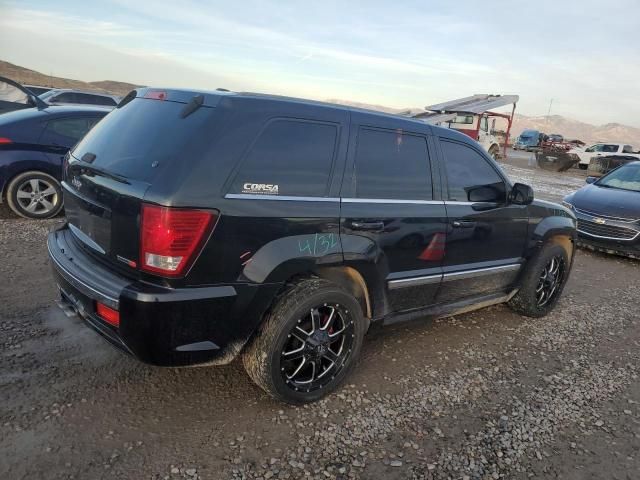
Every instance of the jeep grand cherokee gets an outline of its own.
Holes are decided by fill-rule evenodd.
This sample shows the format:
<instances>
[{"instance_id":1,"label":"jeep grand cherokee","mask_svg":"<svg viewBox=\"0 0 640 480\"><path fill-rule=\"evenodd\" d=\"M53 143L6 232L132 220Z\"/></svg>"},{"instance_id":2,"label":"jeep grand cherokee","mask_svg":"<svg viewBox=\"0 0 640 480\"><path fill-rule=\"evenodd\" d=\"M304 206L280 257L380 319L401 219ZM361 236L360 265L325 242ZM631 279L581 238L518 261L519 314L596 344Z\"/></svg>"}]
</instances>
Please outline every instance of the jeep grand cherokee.
<instances>
[{"instance_id":1,"label":"jeep grand cherokee","mask_svg":"<svg viewBox=\"0 0 640 480\"><path fill-rule=\"evenodd\" d=\"M226 364L240 354L250 377L272 396L291 403L313 402L335 388L354 366L369 325L445 315L504 302L525 316L544 316L553 309L568 278L573 259L576 219L570 211L562 206L534 200L530 186L511 183L494 161L470 138L453 130L430 126L418 120L318 102L245 93L142 89L132 92L74 148L65 163L63 187L68 223L48 237L48 248L64 309L74 312L115 345L144 362L165 366Z\"/></svg>"}]
</instances>

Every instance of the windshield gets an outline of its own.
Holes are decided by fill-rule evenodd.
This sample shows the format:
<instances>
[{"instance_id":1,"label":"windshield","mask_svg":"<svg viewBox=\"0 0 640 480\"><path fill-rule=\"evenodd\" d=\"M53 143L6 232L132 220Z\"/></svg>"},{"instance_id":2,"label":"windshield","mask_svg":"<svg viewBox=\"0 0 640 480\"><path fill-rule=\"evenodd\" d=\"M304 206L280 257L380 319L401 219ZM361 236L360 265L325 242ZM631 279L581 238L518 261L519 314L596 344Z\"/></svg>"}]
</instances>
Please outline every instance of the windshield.
<instances>
[{"instance_id":1,"label":"windshield","mask_svg":"<svg viewBox=\"0 0 640 480\"><path fill-rule=\"evenodd\" d=\"M640 164L630 164L619 168L597 181L596 185L609 188L614 188L633 191L640 192Z\"/></svg>"}]
</instances>

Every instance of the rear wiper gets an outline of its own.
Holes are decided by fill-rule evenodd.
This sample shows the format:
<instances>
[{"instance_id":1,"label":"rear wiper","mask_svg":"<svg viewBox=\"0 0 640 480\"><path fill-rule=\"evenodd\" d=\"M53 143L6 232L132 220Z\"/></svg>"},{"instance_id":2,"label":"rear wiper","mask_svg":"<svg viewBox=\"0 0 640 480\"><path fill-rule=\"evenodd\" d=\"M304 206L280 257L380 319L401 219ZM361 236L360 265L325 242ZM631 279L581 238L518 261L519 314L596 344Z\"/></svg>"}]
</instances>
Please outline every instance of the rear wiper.
<instances>
[{"instance_id":1,"label":"rear wiper","mask_svg":"<svg viewBox=\"0 0 640 480\"><path fill-rule=\"evenodd\" d=\"M183 119L187 117L197 110L203 105L204 101L204 95L195 95L188 104L187 103L181 113L181 118Z\"/></svg>"}]
</instances>

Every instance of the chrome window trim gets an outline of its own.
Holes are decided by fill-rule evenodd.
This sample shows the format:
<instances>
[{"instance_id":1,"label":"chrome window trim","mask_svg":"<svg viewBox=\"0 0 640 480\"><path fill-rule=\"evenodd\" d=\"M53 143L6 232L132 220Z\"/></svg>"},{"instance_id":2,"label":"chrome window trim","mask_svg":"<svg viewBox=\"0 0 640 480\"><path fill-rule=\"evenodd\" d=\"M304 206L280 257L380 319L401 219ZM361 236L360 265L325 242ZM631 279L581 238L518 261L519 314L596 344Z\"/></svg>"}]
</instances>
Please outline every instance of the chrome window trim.
<instances>
[{"instance_id":1,"label":"chrome window trim","mask_svg":"<svg viewBox=\"0 0 640 480\"><path fill-rule=\"evenodd\" d=\"M320 202L339 202L341 198L333 197L318 197L296 196L263 195L261 194L232 194L230 193L225 195L225 199L257 200L268 200L291 201Z\"/></svg>"},{"instance_id":2,"label":"chrome window trim","mask_svg":"<svg viewBox=\"0 0 640 480\"><path fill-rule=\"evenodd\" d=\"M445 273L443 275L443 282L463 279L467 279L479 277L501 272L517 271L521 269L522 264L510 264L493 267L489 267L477 269L460 271Z\"/></svg>"},{"instance_id":3,"label":"chrome window trim","mask_svg":"<svg viewBox=\"0 0 640 480\"><path fill-rule=\"evenodd\" d=\"M342 198L342 203L363 203L386 204L413 204L436 205L442 205L446 202L439 200L416 200L394 199L384 199L362 198Z\"/></svg>"},{"instance_id":4,"label":"chrome window trim","mask_svg":"<svg viewBox=\"0 0 640 480\"><path fill-rule=\"evenodd\" d=\"M448 201L444 201L445 205L474 205L480 203L490 203L488 202L476 202L458 201L454 201L446 200Z\"/></svg>"},{"instance_id":5,"label":"chrome window trim","mask_svg":"<svg viewBox=\"0 0 640 480\"><path fill-rule=\"evenodd\" d=\"M437 275L432 275L416 277L394 280L388 281L388 286L389 290L393 290L397 289L402 288L420 285L424 285L438 283L442 280L442 274L435 274Z\"/></svg>"}]
</instances>

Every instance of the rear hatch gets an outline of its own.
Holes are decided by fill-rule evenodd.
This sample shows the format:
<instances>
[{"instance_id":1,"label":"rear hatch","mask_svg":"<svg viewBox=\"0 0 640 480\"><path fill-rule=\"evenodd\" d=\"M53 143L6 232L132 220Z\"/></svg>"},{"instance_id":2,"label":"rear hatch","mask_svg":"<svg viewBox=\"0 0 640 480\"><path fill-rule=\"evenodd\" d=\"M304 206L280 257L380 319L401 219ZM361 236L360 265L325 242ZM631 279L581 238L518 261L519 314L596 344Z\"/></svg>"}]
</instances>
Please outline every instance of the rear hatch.
<instances>
[{"instance_id":1,"label":"rear hatch","mask_svg":"<svg viewBox=\"0 0 640 480\"><path fill-rule=\"evenodd\" d=\"M140 230L141 212L146 194L161 177L171 176L175 166L182 162L192 162L207 151L207 145L216 120L215 107L220 99L219 95L180 91L143 89L129 93L117 108L100 121L72 151L65 164L63 181L65 210L69 225L76 238L86 251L131 277L140 277ZM164 203L155 196L156 203L171 205L173 199L167 198Z\"/></svg>"}]
</instances>

